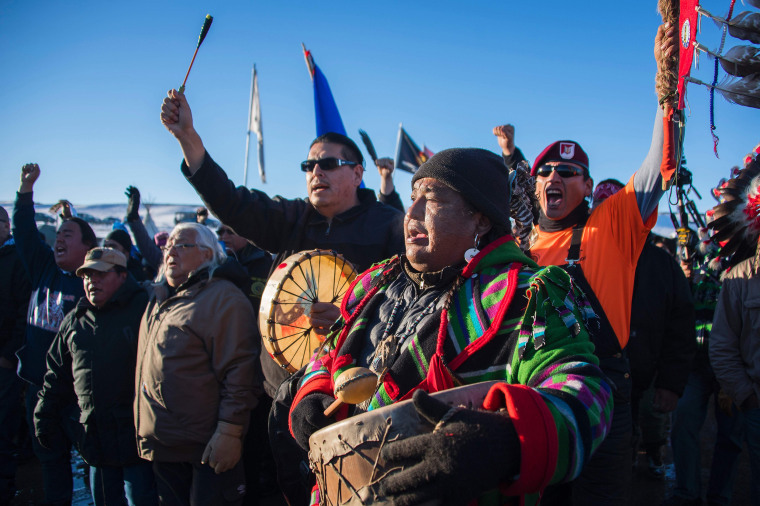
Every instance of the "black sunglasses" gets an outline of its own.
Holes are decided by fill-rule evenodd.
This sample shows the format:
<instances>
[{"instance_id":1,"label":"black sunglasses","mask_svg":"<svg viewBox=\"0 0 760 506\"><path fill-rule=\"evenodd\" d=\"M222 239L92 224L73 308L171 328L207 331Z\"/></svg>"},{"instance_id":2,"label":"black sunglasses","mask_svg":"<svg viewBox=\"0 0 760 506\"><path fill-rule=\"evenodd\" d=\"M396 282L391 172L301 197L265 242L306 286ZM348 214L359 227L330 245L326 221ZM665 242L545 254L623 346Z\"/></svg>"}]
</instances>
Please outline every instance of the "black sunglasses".
<instances>
[{"instance_id":1,"label":"black sunglasses","mask_svg":"<svg viewBox=\"0 0 760 506\"><path fill-rule=\"evenodd\" d=\"M333 157L328 157L317 160L306 160L301 163L301 170L304 172L312 172L317 164L323 170L329 171L338 168L338 167L347 165L354 166L360 163Z\"/></svg>"},{"instance_id":2,"label":"black sunglasses","mask_svg":"<svg viewBox=\"0 0 760 506\"><path fill-rule=\"evenodd\" d=\"M547 177L550 176L553 171L563 178L568 178L586 174L583 168L573 165L563 164L558 165L543 165L536 172L537 176Z\"/></svg>"}]
</instances>

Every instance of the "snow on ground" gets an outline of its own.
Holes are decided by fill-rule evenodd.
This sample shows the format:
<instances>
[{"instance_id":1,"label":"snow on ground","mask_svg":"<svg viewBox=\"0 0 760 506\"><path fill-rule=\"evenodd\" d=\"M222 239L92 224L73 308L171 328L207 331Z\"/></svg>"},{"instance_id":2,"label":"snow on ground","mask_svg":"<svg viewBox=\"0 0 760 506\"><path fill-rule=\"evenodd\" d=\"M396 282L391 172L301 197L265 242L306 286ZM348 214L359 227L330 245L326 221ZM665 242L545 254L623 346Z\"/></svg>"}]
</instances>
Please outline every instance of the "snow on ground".
<instances>
[{"instance_id":1,"label":"snow on ground","mask_svg":"<svg viewBox=\"0 0 760 506\"><path fill-rule=\"evenodd\" d=\"M197 204L152 204L147 206L143 204L140 209L140 215L149 231L152 235L160 231L170 231L178 221L194 221ZM122 204L106 204L74 206L77 215L90 223L98 238L102 239L112 230L114 222L122 222L126 213L126 203ZM49 212L51 204L35 204L36 217L38 226L48 238L44 225L57 226L55 215ZM0 202L0 205L10 213L13 208L13 202ZM211 217L209 221L214 229L218 222ZM148 215L155 228L153 231L146 219Z\"/></svg>"}]
</instances>

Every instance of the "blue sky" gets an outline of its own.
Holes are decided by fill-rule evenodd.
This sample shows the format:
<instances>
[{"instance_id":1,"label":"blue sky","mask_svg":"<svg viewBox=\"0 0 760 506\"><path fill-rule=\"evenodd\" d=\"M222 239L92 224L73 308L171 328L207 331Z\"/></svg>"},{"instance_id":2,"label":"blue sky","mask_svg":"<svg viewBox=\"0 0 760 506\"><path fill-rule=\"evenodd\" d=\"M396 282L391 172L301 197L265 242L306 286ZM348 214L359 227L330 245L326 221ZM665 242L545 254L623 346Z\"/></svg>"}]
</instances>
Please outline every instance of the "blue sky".
<instances>
[{"instance_id":1,"label":"blue sky","mask_svg":"<svg viewBox=\"0 0 760 506\"><path fill-rule=\"evenodd\" d=\"M466 145L498 150L491 127L511 121L517 127L517 142L531 160L549 143L562 138L575 139L589 152L592 175L597 181L611 176L627 181L648 150L655 111L653 37L660 21L655 2L466 1L374 2L133 1L127 2L0 0L0 201L13 201L22 163L36 161L42 169L34 200L48 203L66 197L76 205L124 201L124 187L135 184L150 201L194 204L200 200L179 173L180 147L159 122L160 104L168 89L182 84L205 14L214 15L214 23L198 55L186 89L197 129L210 153L237 183L242 185L251 70L255 62L259 73L268 184L259 183L253 149L248 185L288 197L305 196L304 176L298 169L315 134L312 89L300 47L303 41L328 79L348 133L358 141L358 128L368 131L380 155L394 156L398 124L402 123L414 140L435 150ZM760 141L759 110L735 106L716 96L715 107L720 159L714 157L709 129L707 89L690 85L685 152L705 209L713 205L707 190ZM706 19L697 40L714 49L719 44L720 31ZM395 179L404 200L408 204L410 174L400 172ZM716 14L725 15L729 1L703 0L701 4ZM713 63L703 56L695 75L709 82ZM370 165L365 179L370 188L379 186L375 168ZM749 9L737 2L736 11Z\"/></svg>"}]
</instances>

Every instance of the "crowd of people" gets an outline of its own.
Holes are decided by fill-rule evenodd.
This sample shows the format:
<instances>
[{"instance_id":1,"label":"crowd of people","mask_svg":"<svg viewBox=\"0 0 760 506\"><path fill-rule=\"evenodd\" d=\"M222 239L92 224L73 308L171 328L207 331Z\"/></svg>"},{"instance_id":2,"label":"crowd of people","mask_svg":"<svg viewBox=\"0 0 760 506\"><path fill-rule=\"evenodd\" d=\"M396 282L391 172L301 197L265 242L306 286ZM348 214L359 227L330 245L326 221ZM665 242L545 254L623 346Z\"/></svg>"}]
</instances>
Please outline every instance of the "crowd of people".
<instances>
[{"instance_id":1,"label":"crowd of people","mask_svg":"<svg viewBox=\"0 0 760 506\"><path fill-rule=\"evenodd\" d=\"M66 214L51 246L40 235L35 222L33 190L42 172L36 163L24 164L12 216L0 207L0 324L0 503L10 503L15 492L14 436L25 418L33 450L41 465L45 505L72 504L71 449L76 449L89 467L89 484L95 505L252 505L267 497L292 505L337 503L331 491L317 483L313 434L343 419L410 404L426 429L397 440L383 440L375 464L387 469L379 478L350 484L351 495L366 503L629 505L633 467L641 447L653 478L663 477L663 449L671 440L678 486L667 504L702 504L699 435L710 397L715 394L719 429L707 498L710 504L729 504L737 458L746 437L753 467L752 500L760 505L760 365L757 342L757 257L716 260L692 244L682 244L678 263L668 241L651 233L670 174L664 170L678 126L671 121L671 93L658 96L651 146L627 182L606 180L594 185L589 154L574 139L552 142L530 164L515 143L516 127L504 124L493 129L501 154L474 148L444 149L422 164L412 178L411 202L405 207L393 185L391 160L376 161L383 182L378 193L361 187L366 162L352 139L333 132L315 138L301 167L306 179L306 199L287 199L234 185L210 155L195 128L186 95L171 89L161 106L161 121L182 148L181 171L203 201L195 222L179 223L167 234L150 237L140 217L140 190L129 186L124 223L100 239L85 220ZM336 251L358 271L342 302L318 301L308 304L308 327L322 342L297 372L290 372L276 354L266 352L259 311L267 279L294 253L316 249ZM668 72L678 45L675 28L662 24L654 42L658 74ZM341 379L345 374L371 379L372 391L361 400L342 404ZM439 395L458 387L470 397L470 407L450 406ZM756 157L748 160L746 171L760 166ZM209 213L220 222L210 229Z\"/></svg>"}]
</instances>

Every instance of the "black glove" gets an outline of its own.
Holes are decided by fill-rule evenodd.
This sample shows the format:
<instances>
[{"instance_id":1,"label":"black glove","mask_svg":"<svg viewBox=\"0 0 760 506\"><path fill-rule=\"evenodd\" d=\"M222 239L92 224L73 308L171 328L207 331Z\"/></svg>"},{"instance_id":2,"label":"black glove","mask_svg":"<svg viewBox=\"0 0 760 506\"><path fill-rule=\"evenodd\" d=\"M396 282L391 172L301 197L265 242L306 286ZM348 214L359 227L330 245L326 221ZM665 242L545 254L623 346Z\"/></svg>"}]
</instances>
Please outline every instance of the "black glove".
<instances>
[{"instance_id":1,"label":"black glove","mask_svg":"<svg viewBox=\"0 0 760 506\"><path fill-rule=\"evenodd\" d=\"M291 413L291 428L296 440L301 447L308 451L309 447L308 441L310 436L315 432L335 422L333 418L329 418L324 415L324 411L331 405L334 400L332 397L320 392L315 392L304 397L293 409Z\"/></svg>"},{"instance_id":2,"label":"black glove","mask_svg":"<svg viewBox=\"0 0 760 506\"><path fill-rule=\"evenodd\" d=\"M460 409L433 432L389 443L381 450L381 458L385 460L384 467L388 469L399 467L399 471L392 473L379 483L378 492L381 497L393 500L393 504L402 505L418 504L435 500L444 504L458 505L467 503L482 493L496 488L502 482L518 474L520 469L520 445L518 437L509 417L496 413L466 409ZM420 415L435 426L450 410L450 406L419 390L412 395L415 408Z\"/></svg>"},{"instance_id":3,"label":"black glove","mask_svg":"<svg viewBox=\"0 0 760 506\"><path fill-rule=\"evenodd\" d=\"M128 186L125 194L128 198L127 212L126 217L127 221L135 221L140 219L139 217L140 195L139 191L136 187L132 186Z\"/></svg>"}]
</instances>

